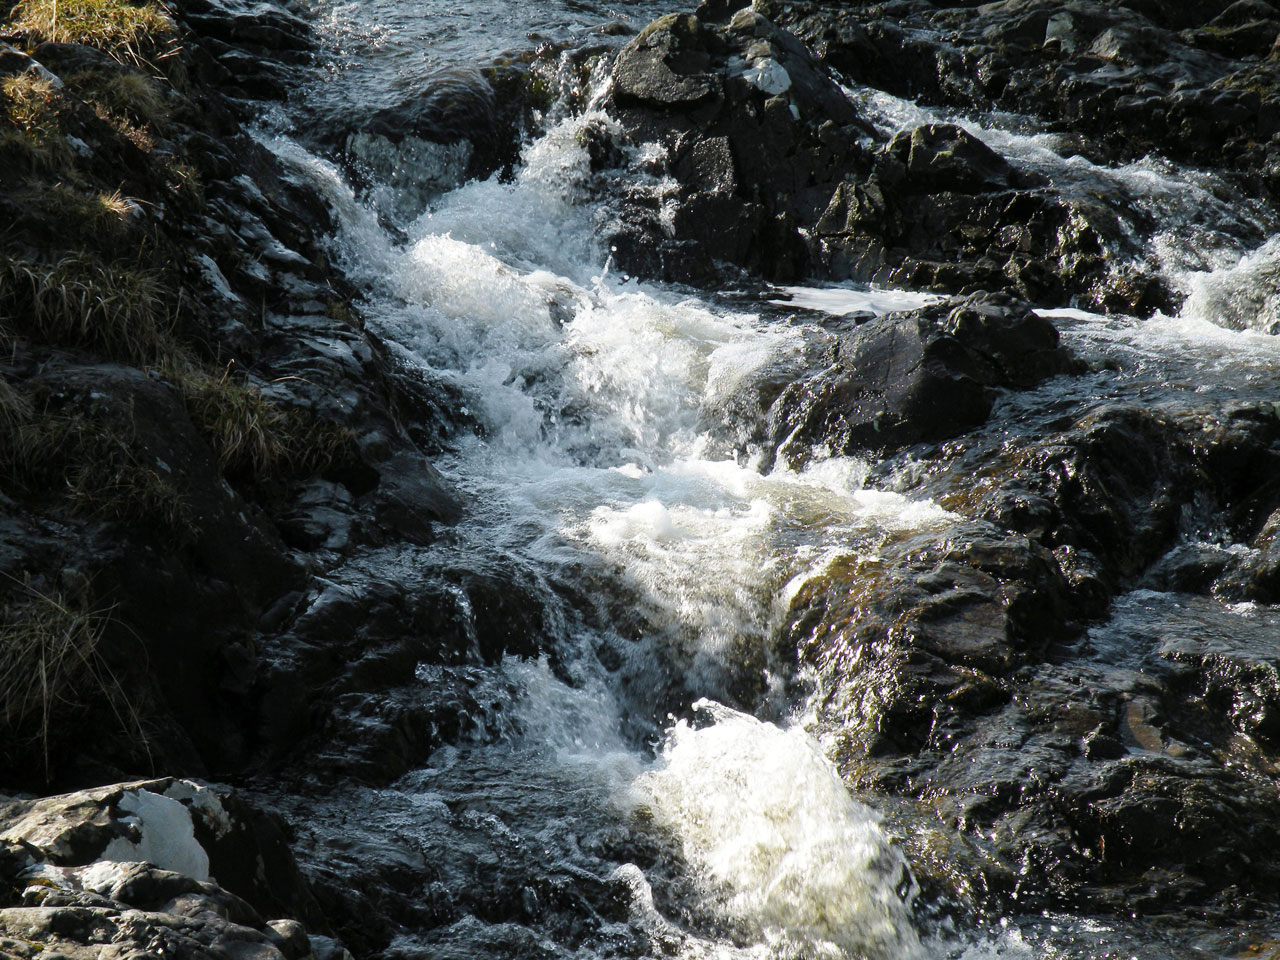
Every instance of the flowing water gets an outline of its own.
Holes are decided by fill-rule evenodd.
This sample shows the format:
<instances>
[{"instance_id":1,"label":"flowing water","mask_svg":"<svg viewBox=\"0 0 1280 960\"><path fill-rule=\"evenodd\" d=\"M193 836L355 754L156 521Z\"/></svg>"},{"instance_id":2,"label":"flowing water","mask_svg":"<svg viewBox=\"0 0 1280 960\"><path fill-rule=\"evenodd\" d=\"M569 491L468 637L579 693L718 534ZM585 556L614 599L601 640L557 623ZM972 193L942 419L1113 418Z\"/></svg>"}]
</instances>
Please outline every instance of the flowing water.
<instances>
[{"instance_id":1,"label":"flowing water","mask_svg":"<svg viewBox=\"0 0 1280 960\"><path fill-rule=\"evenodd\" d=\"M320 837L317 846L336 858L392 844L423 877L421 917L392 946L394 957L545 957L828 958L1169 956L1159 925L1102 923L1074 917L1011 917L993 929L930 921L905 862L869 805L850 795L813 734L806 706L811 685L777 637L791 595L838 557L873 555L888 536L944 528L955 519L938 505L866 486L870 463L818 453L801 473L773 467L734 438L733 411L741 396L803 355L805 322L777 322L779 306L802 316L908 309L932 298L908 291L796 288L732 304L618 276L596 237L611 217L578 136L583 116L561 118L526 148L513 178L440 187L419 216L408 218L375 189L358 196L337 167L296 145L286 116L269 136L272 148L313 182L340 214L335 252L366 293L367 326L403 364L456 398L467 423L434 461L466 503L466 517L434 547L399 560L422 569L499 569L538 593L541 655L460 671L422 665L423 689L461 682L487 707L472 736L436 752L429 764L386 789L347 787L290 811ZM1275 225L1204 174L1152 160L1113 170L1056 154L1056 142L1004 117L969 126L1000 152L1072 189L1135 198L1158 227L1140 247L1189 298L1183 316L1145 322L1065 310L1051 312L1078 353L1131 358L1110 388L1134 396L1270 385L1278 377L1280 346L1261 333L1277 322ZM505 50L589 36L612 20L638 26L668 8L655 2L316 2L314 10L332 51L324 78L298 95L360 110L394 103L422 85L461 76ZM1045 386L1002 407L1008 417L1033 415L1037 404L1089 404L1094 381ZM879 94L853 92L886 129L921 123L919 109ZM1120 605L1117 618L1151 617L1149 596ZM1209 940L1177 948L1221 955L1232 946ZM439 170L421 170L420 180L439 184Z\"/></svg>"}]
</instances>

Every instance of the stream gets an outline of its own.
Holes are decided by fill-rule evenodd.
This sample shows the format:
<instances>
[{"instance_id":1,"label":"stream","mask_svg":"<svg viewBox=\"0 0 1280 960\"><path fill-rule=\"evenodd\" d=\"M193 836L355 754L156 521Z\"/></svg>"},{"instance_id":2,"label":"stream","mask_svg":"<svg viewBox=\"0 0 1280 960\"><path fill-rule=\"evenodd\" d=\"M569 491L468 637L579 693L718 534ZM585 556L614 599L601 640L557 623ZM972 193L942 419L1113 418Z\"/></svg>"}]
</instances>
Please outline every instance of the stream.
<instances>
[{"instance_id":1,"label":"stream","mask_svg":"<svg viewBox=\"0 0 1280 960\"><path fill-rule=\"evenodd\" d=\"M406 183L448 184L448 169L402 170L396 183L359 188L299 135L318 97L333 111L380 109L431 83L451 83L505 51L582 38L609 21L637 29L667 8L654 2L313 2L314 19L329 49L314 81L265 124L260 138L322 193L339 219L332 252L363 292L364 325L405 366L459 401L460 428L433 459L466 508L463 520L428 547L383 556L423 578L467 568L511 580L514 604L532 596L527 654L463 667L419 666L424 697L447 698L463 687L479 705L464 736L434 752L428 764L384 788L348 784L280 801L299 831L302 861L355 863L373 853L416 875L421 907L402 919L390 958L839 958L1152 957L1246 956L1240 932L1174 929L1155 921L1056 915L967 917L920 894L907 858L877 810L878 797L849 793L815 713L822 682L799 667L781 636L791 597L839 560L873 558L888 538L947 530L959 517L863 460L817 450L802 470L772 464L733 431L738 398L803 355L806 328L852 313L908 310L936 301L934 294L843 284L712 294L631 279L615 268L600 235L616 213L595 185L582 130L602 115L553 108L544 134L526 144L513 176L425 191L426 206L409 214L394 194ZM1016 116L961 118L960 123L1020 168L1050 177L1062 191L1121 198L1158 226L1139 243L1141 257L1187 298L1180 314L1143 321L1064 307L1044 312L1093 372L1001 398L986 431L1029 431L1119 397L1173 409L1212 396L1277 395L1280 346L1269 334L1280 320L1278 224L1265 207L1242 202L1211 175L1152 158L1117 169L1058 154L1059 142ZM1110 669L1142 670L1142 631L1255 634L1261 647L1276 629L1266 609L1206 600L1189 613L1175 595L1145 590L1126 595L1090 637ZM912 127L942 114L868 89L847 92L883 132ZM1188 528L1188 542L1214 541L1221 531Z\"/></svg>"}]
</instances>

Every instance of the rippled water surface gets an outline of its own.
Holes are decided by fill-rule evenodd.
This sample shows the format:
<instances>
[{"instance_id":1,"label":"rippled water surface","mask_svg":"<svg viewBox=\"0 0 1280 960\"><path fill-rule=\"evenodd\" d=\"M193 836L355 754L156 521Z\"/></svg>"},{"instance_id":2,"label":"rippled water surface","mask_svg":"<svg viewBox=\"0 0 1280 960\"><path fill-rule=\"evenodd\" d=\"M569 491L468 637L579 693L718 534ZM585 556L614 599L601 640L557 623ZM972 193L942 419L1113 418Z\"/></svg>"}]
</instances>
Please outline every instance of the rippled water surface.
<instances>
[{"instance_id":1,"label":"rippled water surface","mask_svg":"<svg viewBox=\"0 0 1280 960\"><path fill-rule=\"evenodd\" d=\"M606 33L623 28L635 32L655 17L672 10L659 0L620 0L614 3L587 3L574 0L467 0L463 3L432 0L314 0L307 6L314 12L330 46L328 95L360 108L390 105L430 84L460 71L467 72L505 55L518 55L541 45L578 42L596 35L603 41L611 39Z\"/></svg>"}]
</instances>

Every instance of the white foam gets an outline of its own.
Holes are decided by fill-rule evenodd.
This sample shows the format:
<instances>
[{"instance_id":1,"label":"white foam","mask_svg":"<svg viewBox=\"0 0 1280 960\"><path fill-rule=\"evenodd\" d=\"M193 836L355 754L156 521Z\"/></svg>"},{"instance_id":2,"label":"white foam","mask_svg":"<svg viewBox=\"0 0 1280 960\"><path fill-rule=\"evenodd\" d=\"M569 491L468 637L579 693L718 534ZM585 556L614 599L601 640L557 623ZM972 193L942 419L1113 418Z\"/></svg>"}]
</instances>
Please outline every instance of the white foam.
<instances>
[{"instance_id":1,"label":"white foam","mask_svg":"<svg viewBox=\"0 0 1280 960\"><path fill-rule=\"evenodd\" d=\"M811 949L845 951L848 955L887 958L919 957L919 943L910 921L910 877L904 860L886 839L870 809L854 800L818 746L800 727L781 728L704 700L696 706L715 721L698 729L682 721L672 729L658 766L636 779L634 801L649 810L657 824L675 833L689 862L699 871L707 893L729 917L753 928L760 937L806 941Z\"/></svg>"},{"instance_id":2,"label":"white foam","mask_svg":"<svg viewBox=\"0 0 1280 960\"><path fill-rule=\"evenodd\" d=\"M952 521L935 505L863 489L868 465L854 458L817 457L805 470L762 473L746 457L717 453L706 426L775 359L795 351L797 330L610 275L600 265L590 206L581 202L588 166L578 121L567 121L525 153L525 165L512 182L471 183L439 199L413 226L407 244L392 243L325 165L282 148L334 198L344 225L340 250L374 292L369 326L405 362L460 389L484 433L456 439L456 450L436 462L465 496L470 514L457 536L521 560L609 571L633 609L640 675L651 659L687 669L686 686L701 693L720 693L736 672L767 666L766 651L790 590L840 551L873 550L887 529ZM707 730L677 731L661 768L643 782L656 786L688 774L691 793L713 784L684 762L692 751L717 765L702 775L728 777L759 768L764 792L795 778L800 792L789 798L760 794L743 797L760 823L780 817L773 839L758 842L758 880L734 875L733 911L765 938L799 936L829 946L915 942L908 926L893 932L906 907L880 885L902 864L805 734L718 713ZM624 745L614 694L585 637L582 656L558 649L556 666L507 662L503 673L521 690L510 741L546 753L547 770L565 771L610 791L635 778L641 759ZM908 308L934 298L867 289L856 294L879 310ZM718 865L722 845L738 843L730 822L692 842Z\"/></svg>"},{"instance_id":3,"label":"white foam","mask_svg":"<svg viewBox=\"0 0 1280 960\"><path fill-rule=\"evenodd\" d=\"M164 869L184 874L198 880L210 880L208 854L195 838L192 817L187 807L177 800L143 789L126 791L118 803L119 808L131 816L122 819L137 828L140 837L136 842L124 837L115 837L97 859L105 861L127 862L146 861Z\"/></svg>"},{"instance_id":4,"label":"white foam","mask_svg":"<svg viewBox=\"0 0 1280 960\"><path fill-rule=\"evenodd\" d=\"M893 312L915 310L935 303L945 298L930 293L880 288L873 286L851 285L818 287L792 286L779 288L788 298L769 300L771 304L808 310L839 316L865 311L880 315Z\"/></svg>"}]
</instances>

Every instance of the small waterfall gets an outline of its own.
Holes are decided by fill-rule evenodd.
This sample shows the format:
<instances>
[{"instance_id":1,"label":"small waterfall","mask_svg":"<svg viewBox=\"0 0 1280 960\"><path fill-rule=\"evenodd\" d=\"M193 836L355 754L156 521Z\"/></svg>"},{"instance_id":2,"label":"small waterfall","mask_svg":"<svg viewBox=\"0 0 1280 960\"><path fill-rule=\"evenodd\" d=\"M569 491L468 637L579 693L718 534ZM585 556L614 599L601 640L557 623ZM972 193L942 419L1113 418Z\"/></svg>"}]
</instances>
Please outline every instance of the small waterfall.
<instances>
[{"instance_id":1,"label":"small waterfall","mask_svg":"<svg viewBox=\"0 0 1280 960\"><path fill-rule=\"evenodd\" d=\"M484 556L503 551L546 571L593 570L605 606L629 623L627 638L574 626L551 666L508 659L500 668L514 695L509 726L484 731L493 741L406 778L406 789L447 794L449 780L496 768L546 781L543 810L520 809L519 833L566 814L586 789L606 816L637 832L677 837L688 875L681 880L618 863L616 882L659 887L657 903L682 902L697 920L688 929L665 917L662 934L684 943L680 955L871 957L906 957L920 951L911 916L911 875L869 809L854 801L780 690L774 633L787 594L842 553L871 549L888 531L945 526L951 516L934 505L863 488L866 463L820 456L805 470L761 473L748 449L720 455L728 401L796 346L796 330L660 288L610 275L593 229L603 216L584 188L589 162L578 132L598 116L565 119L527 149L514 179L468 183L437 198L400 239L387 232L331 165L282 137L272 147L322 191L343 222L334 245L351 275L367 284L366 322L403 362L452 383L481 429L436 461L469 502L462 537ZM714 720L696 727L656 712L647 726L634 718L661 704ZM759 720L715 701L771 706L780 724ZM651 893L632 901L632 924L653 923ZM602 643L622 652L622 665L607 670L596 653ZM659 752L627 730L665 728ZM867 304L884 311L904 302L886 295Z\"/></svg>"},{"instance_id":2,"label":"small waterfall","mask_svg":"<svg viewBox=\"0 0 1280 960\"><path fill-rule=\"evenodd\" d=\"M502 555L535 572L559 618L556 649L484 668L485 722L472 738L439 750L428 765L385 791L352 790L334 803L374 811L359 831L408 835L440 869L439 885L454 902L473 907L490 893L477 878L525 869L565 879L553 899L525 883L521 920L495 920L477 908L436 930L400 938L395 956L681 957L744 960L1032 957L1042 954L1011 924L977 939L919 926L912 873L874 811L852 796L811 731L803 678L776 637L788 604L805 584L845 557L872 558L890 537L946 530L957 518L935 503L867 486L874 464L817 450L803 471L772 467L737 432L738 401L804 348L800 326L769 322L758 310L616 275L598 236L613 214L593 175L582 132L609 119L590 112L559 120L527 147L511 177L468 182L440 192L445 176L398 208L391 181L358 196L337 167L281 136L270 144L322 193L341 220L333 250L365 292L365 323L399 363L447 386L459 399L459 429L435 462L468 504L465 520L426 558L464 566ZM1059 154L1060 142L1009 117L976 123L862 91L858 100L886 131L941 119L960 123L1003 155L1069 193L1115 195L1156 225L1135 246L1187 299L1180 317L1137 321L1070 310L1051 311L1081 354L1154 392L1171 380L1229 390L1243 363L1250 377L1275 369L1275 343L1234 331L1271 331L1277 322L1275 242L1260 243L1276 226L1259 209L1238 209L1217 178L1150 158L1115 169ZM772 306L837 315L905 311L933 301L929 294L843 286L778 290ZM393 5L385 26L345 36L354 49L404 48L404 18L431 16L432 3L409 15ZM334 24L377 23L374 14L347 5L329 7ZM343 96L366 96L367 74L341 87ZM652 157L652 146L630 158L637 179ZM588 602L546 584L583 583ZM1050 384L1036 398L1091 387ZM1098 939L1099 932L1069 917L1063 925ZM422 212L390 229L386 213ZM607 919L580 926L580 915L598 909Z\"/></svg>"}]
</instances>

